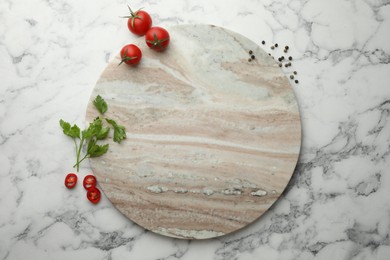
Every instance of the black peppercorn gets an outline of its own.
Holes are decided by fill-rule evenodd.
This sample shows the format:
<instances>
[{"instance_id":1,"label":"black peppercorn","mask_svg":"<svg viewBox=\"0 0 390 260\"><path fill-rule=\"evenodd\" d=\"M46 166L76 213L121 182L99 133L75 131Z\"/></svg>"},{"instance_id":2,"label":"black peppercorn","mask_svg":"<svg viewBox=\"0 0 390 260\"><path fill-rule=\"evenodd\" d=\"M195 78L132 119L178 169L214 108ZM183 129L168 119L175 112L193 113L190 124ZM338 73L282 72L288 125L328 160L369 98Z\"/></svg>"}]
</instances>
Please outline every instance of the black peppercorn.
<instances>
[{"instance_id":1,"label":"black peppercorn","mask_svg":"<svg viewBox=\"0 0 390 260\"><path fill-rule=\"evenodd\" d=\"M286 69L288 66L287 62L285 65Z\"/></svg>"},{"instance_id":2,"label":"black peppercorn","mask_svg":"<svg viewBox=\"0 0 390 260\"><path fill-rule=\"evenodd\" d=\"M269 56L272 56L270 55L272 54L268 53Z\"/></svg>"},{"instance_id":3,"label":"black peppercorn","mask_svg":"<svg viewBox=\"0 0 390 260\"><path fill-rule=\"evenodd\" d=\"M249 50L249 54L252 54L254 52L251 50Z\"/></svg>"},{"instance_id":4,"label":"black peppercorn","mask_svg":"<svg viewBox=\"0 0 390 260\"><path fill-rule=\"evenodd\" d=\"M294 75L290 75L290 79L294 79Z\"/></svg>"},{"instance_id":5,"label":"black peppercorn","mask_svg":"<svg viewBox=\"0 0 390 260\"><path fill-rule=\"evenodd\" d=\"M273 46L271 46L272 51L275 47Z\"/></svg>"},{"instance_id":6,"label":"black peppercorn","mask_svg":"<svg viewBox=\"0 0 390 260\"><path fill-rule=\"evenodd\" d=\"M265 43L264 39L262 42L263 46Z\"/></svg>"},{"instance_id":7,"label":"black peppercorn","mask_svg":"<svg viewBox=\"0 0 390 260\"><path fill-rule=\"evenodd\" d=\"M275 47L278 47L278 44L276 42Z\"/></svg>"},{"instance_id":8,"label":"black peppercorn","mask_svg":"<svg viewBox=\"0 0 390 260\"><path fill-rule=\"evenodd\" d=\"M287 49L286 50L285 48L284 53L287 53Z\"/></svg>"},{"instance_id":9,"label":"black peppercorn","mask_svg":"<svg viewBox=\"0 0 390 260\"><path fill-rule=\"evenodd\" d=\"M279 63L279 67L282 67L284 65L281 63Z\"/></svg>"},{"instance_id":10,"label":"black peppercorn","mask_svg":"<svg viewBox=\"0 0 390 260\"><path fill-rule=\"evenodd\" d=\"M285 50L288 50L289 48L289 46L285 46Z\"/></svg>"},{"instance_id":11,"label":"black peppercorn","mask_svg":"<svg viewBox=\"0 0 390 260\"><path fill-rule=\"evenodd\" d=\"M298 84L300 82L297 80L295 80L295 83Z\"/></svg>"},{"instance_id":12,"label":"black peppercorn","mask_svg":"<svg viewBox=\"0 0 390 260\"><path fill-rule=\"evenodd\" d=\"M292 59L292 57L290 55L288 59L291 61Z\"/></svg>"},{"instance_id":13,"label":"black peppercorn","mask_svg":"<svg viewBox=\"0 0 390 260\"><path fill-rule=\"evenodd\" d=\"M297 71L294 71L293 74L296 75L297 75Z\"/></svg>"},{"instance_id":14,"label":"black peppercorn","mask_svg":"<svg viewBox=\"0 0 390 260\"><path fill-rule=\"evenodd\" d=\"M255 59L255 55L251 55L251 59Z\"/></svg>"},{"instance_id":15,"label":"black peppercorn","mask_svg":"<svg viewBox=\"0 0 390 260\"><path fill-rule=\"evenodd\" d=\"M248 62L251 62L253 60L250 58L249 57Z\"/></svg>"},{"instance_id":16,"label":"black peppercorn","mask_svg":"<svg viewBox=\"0 0 390 260\"><path fill-rule=\"evenodd\" d=\"M284 56L281 56L281 60L284 60Z\"/></svg>"}]
</instances>

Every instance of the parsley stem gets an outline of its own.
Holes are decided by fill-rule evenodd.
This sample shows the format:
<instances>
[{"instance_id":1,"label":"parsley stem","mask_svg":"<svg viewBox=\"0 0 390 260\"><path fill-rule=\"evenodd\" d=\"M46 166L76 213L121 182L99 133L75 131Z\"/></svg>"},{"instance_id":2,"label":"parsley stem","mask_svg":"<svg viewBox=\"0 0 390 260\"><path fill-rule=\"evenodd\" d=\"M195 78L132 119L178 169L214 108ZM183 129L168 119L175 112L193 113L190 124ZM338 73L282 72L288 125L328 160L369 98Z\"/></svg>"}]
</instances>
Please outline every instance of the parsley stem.
<instances>
[{"instance_id":1,"label":"parsley stem","mask_svg":"<svg viewBox=\"0 0 390 260\"><path fill-rule=\"evenodd\" d=\"M76 163L73 167L77 166L77 173L79 170L79 165L81 161L80 160L80 155L83 144L85 139L83 138L82 137L78 148L78 149L76 153Z\"/></svg>"},{"instance_id":2,"label":"parsley stem","mask_svg":"<svg viewBox=\"0 0 390 260\"><path fill-rule=\"evenodd\" d=\"M75 138L73 138L73 139L75 146L75 151L77 155L77 152L78 148L77 143Z\"/></svg>"},{"instance_id":3,"label":"parsley stem","mask_svg":"<svg viewBox=\"0 0 390 260\"><path fill-rule=\"evenodd\" d=\"M74 165L72 166L74 167L78 166L76 167L80 166L78 165L81 164L82 160L83 161L87 158L89 158L89 154L86 154L85 156Z\"/></svg>"}]
</instances>

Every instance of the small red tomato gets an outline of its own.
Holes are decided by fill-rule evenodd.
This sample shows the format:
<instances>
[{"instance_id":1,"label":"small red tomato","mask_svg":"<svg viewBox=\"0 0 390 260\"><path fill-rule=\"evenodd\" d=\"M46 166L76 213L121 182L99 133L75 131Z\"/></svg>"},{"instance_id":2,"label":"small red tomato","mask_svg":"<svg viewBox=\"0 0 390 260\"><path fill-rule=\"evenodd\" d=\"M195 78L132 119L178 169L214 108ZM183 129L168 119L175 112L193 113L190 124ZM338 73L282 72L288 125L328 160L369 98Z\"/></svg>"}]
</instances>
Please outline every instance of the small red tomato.
<instances>
[{"instance_id":1,"label":"small red tomato","mask_svg":"<svg viewBox=\"0 0 390 260\"><path fill-rule=\"evenodd\" d=\"M73 173L70 173L66 176L65 181L65 186L69 189L71 189L75 187L77 182L77 175Z\"/></svg>"},{"instance_id":2,"label":"small red tomato","mask_svg":"<svg viewBox=\"0 0 390 260\"><path fill-rule=\"evenodd\" d=\"M137 65L140 61L142 57L142 53L140 49L135 45L133 44L128 44L130 45L125 45L122 49L120 53L121 57L121 61L119 64L125 63L129 65Z\"/></svg>"},{"instance_id":3,"label":"small red tomato","mask_svg":"<svg viewBox=\"0 0 390 260\"><path fill-rule=\"evenodd\" d=\"M163 28L159 27L151 27L147 32L145 36L145 40L147 45L152 49L158 51L162 51L166 49L170 41L170 36L167 30Z\"/></svg>"},{"instance_id":4,"label":"small red tomato","mask_svg":"<svg viewBox=\"0 0 390 260\"><path fill-rule=\"evenodd\" d=\"M96 187L92 187L88 189L87 194L87 199L94 204L96 204L100 201L101 197L101 193L99 189Z\"/></svg>"},{"instance_id":5,"label":"small red tomato","mask_svg":"<svg viewBox=\"0 0 390 260\"><path fill-rule=\"evenodd\" d=\"M83 185L86 190L90 189L91 188L96 186L97 181L95 177L96 176L91 175L87 175L87 177L86 175L83 181Z\"/></svg>"},{"instance_id":6,"label":"small red tomato","mask_svg":"<svg viewBox=\"0 0 390 260\"><path fill-rule=\"evenodd\" d=\"M147 12L140 10L133 12L129 5L128 7L129 11L130 11L130 15L129 16L125 16L124 18L128 18L128 27L131 32L139 36L141 36L145 35L152 25L152 20L150 16Z\"/></svg>"}]
</instances>

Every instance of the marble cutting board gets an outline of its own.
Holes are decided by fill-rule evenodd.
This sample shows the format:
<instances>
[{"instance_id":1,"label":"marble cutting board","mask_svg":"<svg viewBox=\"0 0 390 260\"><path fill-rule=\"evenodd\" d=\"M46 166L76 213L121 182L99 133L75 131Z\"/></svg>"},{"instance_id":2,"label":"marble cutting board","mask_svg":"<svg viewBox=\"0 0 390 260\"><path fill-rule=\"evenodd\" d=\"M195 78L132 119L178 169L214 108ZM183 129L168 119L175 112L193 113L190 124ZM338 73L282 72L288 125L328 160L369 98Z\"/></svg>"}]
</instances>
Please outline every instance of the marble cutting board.
<instances>
[{"instance_id":1,"label":"marble cutting board","mask_svg":"<svg viewBox=\"0 0 390 260\"><path fill-rule=\"evenodd\" d=\"M139 67L119 66L119 56L109 63L94 88L87 110L86 121L91 122L98 114L91 101L99 94L107 101L109 108L107 115L126 127L128 137L119 145L110 141L110 151L102 157L90 159L91 167L104 193L120 212L144 228L166 236L190 239L203 239L216 237L236 231L258 219L279 197L289 181L295 168L300 149L301 137L300 117L297 102L288 80L273 59L256 44L243 36L219 27L207 25L183 25L169 28L171 39L170 47L161 54L147 48L142 37L135 42L143 50L143 59ZM248 50L255 52L256 60L248 62Z\"/></svg>"}]
</instances>

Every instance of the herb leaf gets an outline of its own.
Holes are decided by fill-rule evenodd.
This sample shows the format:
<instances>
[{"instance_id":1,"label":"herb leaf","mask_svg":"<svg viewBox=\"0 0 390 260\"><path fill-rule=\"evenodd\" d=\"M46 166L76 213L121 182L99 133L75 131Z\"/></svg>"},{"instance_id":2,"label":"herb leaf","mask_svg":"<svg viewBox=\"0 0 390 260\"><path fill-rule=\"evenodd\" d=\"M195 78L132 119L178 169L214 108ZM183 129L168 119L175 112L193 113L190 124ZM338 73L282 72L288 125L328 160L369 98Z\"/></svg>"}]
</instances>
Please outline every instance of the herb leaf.
<instances>
[{"instance_id":1,"label":"herb leaf","mask_svg":"<svg viewBox=\"0 0 390 260\"><path fill-rule=\"evenodd\" d=\"M107 111L108 107L106 101L99 95L98 95L93 102L94 105L101 114L103 114Z\"/></svg>"},{"instance_id":2,"label":"herb leaf","mask_svg":"<svg viewBox=\"0 0 390 260\"><path fill-rule=\"evenodd\" d=\"M98 140L102 140L106 138L108 136L110 129L109 127L101 127L100 131L96 134L97 141Z\"/></svg>"},{"instance_id":3,"label":"herb leaf","mask_svg":"<svg viewBox=\"0 0 390 260\"><path fill-rule=\"evenodd\" d=\"M91 138L94 136L98 135L98 134L101 130L103 126L102 125L102 121L98 116L94 121L90 123L88 128L86 130L82 131L82 138L87 139Z\"/></svg>"},{"instance_id":4,"label":"herb leaf","mask_svg":"<svg viewBox=\"0 0 390 260\"><path fill-rule=\"evenodd\" d=\"M89 141L87 149L87 154L91 157L96 157L100 156L104 154L108 151L109 145L110 144L100 145L96 144L97 140L94 138Z\"/></svg>"},{"instance_id":5,"label":"herb leaf","mask_svg":"<svg viewBox=\"0 0 390 260\"><path fill-rule=\"evenodd\" d=\"M64 134L73 138L80 138L80 129L75 123L72 127L70 124L71 123L65 122L65 121L61 119L60 121L60 125L63 130L63 132Z\"/></svg>"},{"instance_id":6,"label":"herb leaf","mask_svg":"<svg viewBox=\"0 0 390 260\"><path fill-rule=\"evenodd\" d=\"M110 124L111 124L114 129L114 134L113 138L114 142L120 143L122 140L126 138L126 132L125 127L117 124L114 120L106 118L106 121Z\"/></svg>"}]
</instances>

